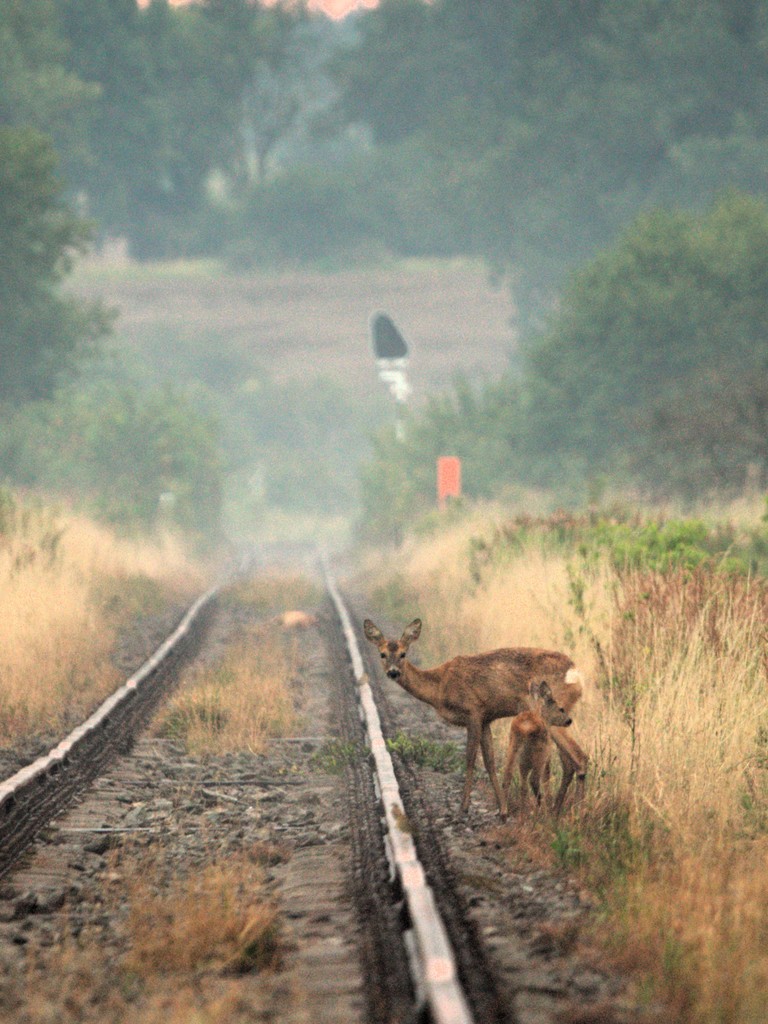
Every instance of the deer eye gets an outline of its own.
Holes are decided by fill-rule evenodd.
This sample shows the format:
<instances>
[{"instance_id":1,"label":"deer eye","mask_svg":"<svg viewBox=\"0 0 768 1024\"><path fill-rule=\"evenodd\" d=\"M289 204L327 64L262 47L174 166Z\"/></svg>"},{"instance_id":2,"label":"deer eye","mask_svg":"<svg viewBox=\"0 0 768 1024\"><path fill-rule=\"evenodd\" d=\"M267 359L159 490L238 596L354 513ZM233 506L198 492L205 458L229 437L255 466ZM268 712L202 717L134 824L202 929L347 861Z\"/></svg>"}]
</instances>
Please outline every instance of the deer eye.
<instances>
[{"instance_id":1,"label":"deer eye","mask_svg":"<svg viewBox=\"0 0 768 1024\"><path fill-rule=\"evenodd\" d=\"M385 659L386 658L386 654L383 652L382 651L380 655L381 659Z\"/></svg>"},{"instance_id":2,"label":"deer eye","mask_svg":"<svg viewBox=\"0 0 768 1024\"><path fill-rule=\"evenodd\" d=\"M399 655L400 660L404 659L406 655L406 652L401 652Z\"/></svg>"}]
</instances>

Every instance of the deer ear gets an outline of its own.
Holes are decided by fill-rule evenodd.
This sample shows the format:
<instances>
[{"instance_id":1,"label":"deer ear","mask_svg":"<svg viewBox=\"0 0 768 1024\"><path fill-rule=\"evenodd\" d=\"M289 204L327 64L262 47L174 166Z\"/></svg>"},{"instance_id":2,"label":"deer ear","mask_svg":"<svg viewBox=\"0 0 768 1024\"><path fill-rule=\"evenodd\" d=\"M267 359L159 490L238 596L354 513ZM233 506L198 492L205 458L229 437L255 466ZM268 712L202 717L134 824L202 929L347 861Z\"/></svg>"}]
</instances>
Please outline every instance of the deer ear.
<instances>
[{"instance_id":1,"label":"deer ear","mask_svg":"<svg viewBox=\"0 0 768 1024\"><path fill-rule=\"evenodd\" d=\"M541 700L546 701L555 700L551 689L549 685L546 681L541 681L538 685L538 695Z\"/></svg>"},{"instance_id":2,"label":"deer ear","mask_svg":"<svg viewBox=\"0 0 768 1024\"><path fill-rule=\"evenodd\" d=\"M412 621L405 629L400 642L405 645L408 645L418 639L422 626L421 620L417 618Z\"/></svg>"},{"instance_id":3,"label":"deer ear","mask_svg":"<svg viewBox=\"0 0 768 1024\"><path fill-rule=\"evenodd\" d=\"M385 638L381 632L370 619L365 619L363 625L364 634L368 640L377 645L383 643Z\"/></svg>"}]
</instances>

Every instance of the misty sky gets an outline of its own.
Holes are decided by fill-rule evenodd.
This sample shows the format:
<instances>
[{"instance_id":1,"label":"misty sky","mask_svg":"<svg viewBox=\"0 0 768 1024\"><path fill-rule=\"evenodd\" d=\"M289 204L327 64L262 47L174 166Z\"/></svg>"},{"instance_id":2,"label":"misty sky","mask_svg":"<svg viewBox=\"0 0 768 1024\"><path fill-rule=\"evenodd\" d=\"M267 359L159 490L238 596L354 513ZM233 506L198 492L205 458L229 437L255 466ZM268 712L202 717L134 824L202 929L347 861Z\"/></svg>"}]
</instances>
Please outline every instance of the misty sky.
<instances>
[{"instance_id":1,"label":"misty sky","mask_svg":"<svg viewBox=\"0 0 768 1024\"><path fill-rule=\"evenodd\" d=\"M364 8L372 8L377 6L378 0L309 0L309 9L324 12L333 18L342 18L355 9ZM171 6L182 6L196 0L170 0ZM262 0L265 6L272 6L281 0ZM147 7L150 0L137 0L139 7Z\"/></svg>"}]
</instances>

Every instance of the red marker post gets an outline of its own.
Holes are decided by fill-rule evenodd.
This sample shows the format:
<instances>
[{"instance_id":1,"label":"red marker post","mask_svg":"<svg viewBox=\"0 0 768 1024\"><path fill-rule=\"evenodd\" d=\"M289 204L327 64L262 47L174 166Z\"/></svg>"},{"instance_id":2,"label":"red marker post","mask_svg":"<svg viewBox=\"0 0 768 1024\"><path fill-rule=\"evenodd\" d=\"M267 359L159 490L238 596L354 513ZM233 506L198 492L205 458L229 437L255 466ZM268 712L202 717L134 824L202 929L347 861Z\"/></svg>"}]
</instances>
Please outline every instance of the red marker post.
<instances>
[{"instance_id":1,"label":"red marker post","mask_svg":"<svg viewBox=\"0 0 768 1024\"><path fill-rule=\"evenodd\" d=\"M461 460L454 456L442 456L437 459L437 495L439 509L445 509L448 498L457 498L461 496Z\"/></svg>"}]
</instances>

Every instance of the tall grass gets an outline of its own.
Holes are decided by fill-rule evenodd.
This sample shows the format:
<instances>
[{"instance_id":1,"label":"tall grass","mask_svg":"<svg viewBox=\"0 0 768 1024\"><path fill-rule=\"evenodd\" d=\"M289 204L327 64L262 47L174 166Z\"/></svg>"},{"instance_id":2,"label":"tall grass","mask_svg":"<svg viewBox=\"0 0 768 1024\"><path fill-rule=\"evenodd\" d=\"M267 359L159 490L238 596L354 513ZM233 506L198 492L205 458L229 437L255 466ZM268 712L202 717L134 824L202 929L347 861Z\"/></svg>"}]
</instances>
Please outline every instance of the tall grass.
<instances>
[{"instance_id":1,"label":"tall grass","mask_svg":"<svg viewBox=\"0 0 768 1024\"><path fill-rule=\"evenodd\" d=\"M180 542L171 538L129 541L115 537L109 530L80 517L55 513L43 507L24 503L5 491L0 493L0 740L2 746L14 745L34 733L57 733L120 683L119 672L111 660L118 633L131 617L160 610L167 602L185 599L202 583L202 570L187 557Z\"/></svg>"},{"instance_id":2,"label":"tall grass","mask_svg":"<svg viewBox=\"0 0 768 1024\"><path fill-rule=\"evenodd\" d=\"M397 572L389 571L387 558L369 565L371 616L384 615L396 627L418 614L424 619L423 661L443 660L454 654L505 645L555 646L573 656L588 678L585 699L574 709L575 735L591 755L587 800L541 834L564 866L579 872L601 897L610 927L603 920L595 935L619 959L639 969L680 1020L708 1024L724 1021L762 1023L768 971L768 903L764 895L768 834L768 658L766 648L767 582L703 567L627 571L566 541L556 529L531 530L521 543L499 543L499 522L477 518L453 525L433 537L410 537L397 556Z\"/></svg>"},{"instance_id":3,"label":"tall grass","mask_svg":"<svg viewBox=\"0 0 768 1024\"><path fill-rule=\"evenodd\" d=\"M632 573L618 580L615 589L616 614L604 649L603 694L608 712L600 737L613 754L615 768L630 799L645 803L675 833L693 839L702 827L707 835L740 827L744 821L744 801L762 785L768 735L768 697L765 643L765 628L768 594L765 583L701 570L678 570L664 574Z\"/></svg>"},{"instance_id":4,"label":"tall grass","mask_svg":"<svg viewBox=\"0 0 768 1024\"><path fill-rule=\"evenodd\" d=\"M296 718L290 685L296 659L294 647L276 627L250 630L248 637L227 651L226 655L215 665L200 665L188 673L184 688L174 697L160 719L157 728L160 735L182 741L190 753L197 754L233 751L260 751L268 737L282 735L289 731Z\"/></svg>"}]
</instances>

